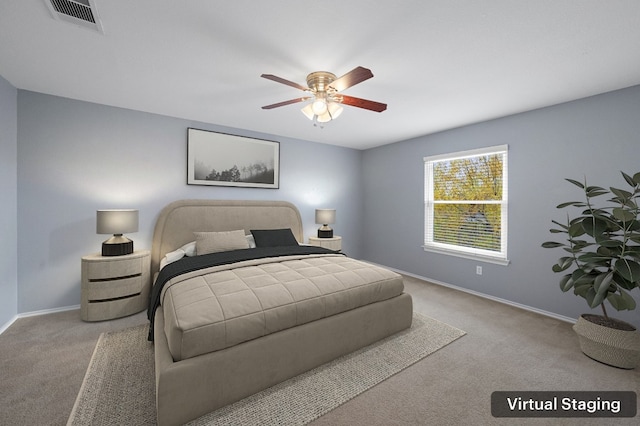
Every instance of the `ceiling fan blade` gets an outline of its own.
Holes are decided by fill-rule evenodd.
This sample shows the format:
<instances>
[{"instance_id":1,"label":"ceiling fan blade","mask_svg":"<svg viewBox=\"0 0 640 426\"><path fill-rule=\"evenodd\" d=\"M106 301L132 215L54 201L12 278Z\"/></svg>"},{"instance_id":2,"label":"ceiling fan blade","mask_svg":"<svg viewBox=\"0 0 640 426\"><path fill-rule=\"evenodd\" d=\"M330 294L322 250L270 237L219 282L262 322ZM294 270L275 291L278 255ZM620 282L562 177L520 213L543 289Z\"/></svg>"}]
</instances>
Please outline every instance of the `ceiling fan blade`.
<instances>
[{"instance_id":1,"label":"ceiling fan blade","mask_svg":"<svg viewBox=\"0 0 640 426\"><path fill-rule=\"evenodd\" d=\"M349 96L345 95L341 95L343 99L342 100L343 104L365 109L377 112L381 112L386 110L387 106L386 104L368 100Z\"/></svg>"},{"instance_id":2,"label":"ceiling fan blade","mask_svg":"<svg viewBox=\"0 0 640 426\"><path fill-rule=\"evenodd\" d=\"M340 92L346 89L362 82L368 79L373 77L372 70L359 66L354 69L346 74L333 81L330 85L330 87L333 87L336 91Z\"/></svg>"},{"instance_id":3,"label":"ceiling fan blade","mask_svg":"<svg viewBox=\"0 0 640 426\"><path fill-rule=\"evenodd\" d=\"M263 106L262 109L271 109L296 103L303 102L311 98L312 97L304 97L300 98L297 98L286 101L281 102L274 104Z\"/></svg>"},{"instance_id":4,"label":"ceiling fan blade","mask_svg":"<svg viewBox=\"0 0 640 426\"><path fill-rule=\"evenodd\" d=\"M280 83L299 89L303 91L307 91L310 89L307 87L303 86L299 84L282 78L271 74L262 74L261 77Z\"/></svg>"}]
</instances>

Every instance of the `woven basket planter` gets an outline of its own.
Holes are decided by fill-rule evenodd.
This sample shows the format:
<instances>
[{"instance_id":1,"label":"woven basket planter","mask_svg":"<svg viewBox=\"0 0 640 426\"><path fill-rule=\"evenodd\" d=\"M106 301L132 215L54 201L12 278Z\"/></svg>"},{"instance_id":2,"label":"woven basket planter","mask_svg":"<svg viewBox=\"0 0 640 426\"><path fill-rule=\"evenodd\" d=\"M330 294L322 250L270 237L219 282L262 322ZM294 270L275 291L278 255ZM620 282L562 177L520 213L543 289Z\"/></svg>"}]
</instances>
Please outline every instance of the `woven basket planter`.
<instances>
[{"instance_id":1,"label":"woven basket planter","mask_svg":"<svg viewBox=\"0 0 640 426\"><path fill-rule=\"evenodd\" d=\"M597 361L613 366L625 369L632 369L639 365L640 359L640 335L636 330L630 331L619 330L607 327L588 321L581 316L573 327L578 336L581 349L584 354Z\"/></svg>"}]
</instances>

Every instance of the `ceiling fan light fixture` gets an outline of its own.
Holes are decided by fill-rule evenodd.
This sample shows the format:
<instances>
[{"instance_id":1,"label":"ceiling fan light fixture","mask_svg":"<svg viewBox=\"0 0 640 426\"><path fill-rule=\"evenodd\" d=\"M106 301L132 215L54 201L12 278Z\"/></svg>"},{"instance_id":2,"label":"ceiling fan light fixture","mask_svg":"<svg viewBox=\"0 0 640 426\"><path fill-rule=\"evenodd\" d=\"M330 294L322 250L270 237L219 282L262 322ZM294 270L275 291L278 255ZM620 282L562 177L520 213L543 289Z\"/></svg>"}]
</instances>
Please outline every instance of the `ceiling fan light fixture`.
<instances>
[{"instance_id":1,"label":"ceiling fan light fixture","mask_svg":"<svg viewBox=\"0 0 640 426\"><path fill-rule=\"evenodd\" d=\"M319 123L326 123L332 120L332 116L331 115L327 110L324 114L320 115L317 116L316 121Z\"/></svg>"},{"instance_id":2,"label":"ceiling fan light fixture","mask_svg":"<svg viewBox=\"0 0 640 426\"><path fill-rule=\"evenodd\" d=\"M300 110L309 120L315 121L319 123L325 123L337 118L344 110L343 106L337 102L331 101L327 104L325 104L325 111L319 114L315 112L314 107L315 101L308 104Z\"/></svg>"},{"instance_id":3,"label":"ceiling fan light fixture","mask_svg":"<svg viewBox=\"0 0 640 426\"><path fill-rule=\"evenodd\" d=\"M301 109L301 110L304 115L310 120L314 120L313 119L315 115L312 108L312 103L310 103Z\"/></svg>"},{"instance_id":4,"label":"ceiling fan light fixture","mask_svg":"<svg viewBox=\"0 0 640 426\"><path fill-rule=\"evenodd\" d=\"M318 95L311 105L312 105L312 109L314 113L314 114L319 116L325 114L327 111L327 105L326 101L323 96Z\"/></svg>"},{"instance_id":5,"label":"ceiling fan light fixture","mask_svg":"<svg viewBox=\"0 0 640 426\"><path fill-rule=\"evenodd\" d=\"M344 109L339 103L335 102L330 102L327 108L328 108L328 113L330 114L332 119L336 119L340 116Z\"/></svg>"}]
</instances>

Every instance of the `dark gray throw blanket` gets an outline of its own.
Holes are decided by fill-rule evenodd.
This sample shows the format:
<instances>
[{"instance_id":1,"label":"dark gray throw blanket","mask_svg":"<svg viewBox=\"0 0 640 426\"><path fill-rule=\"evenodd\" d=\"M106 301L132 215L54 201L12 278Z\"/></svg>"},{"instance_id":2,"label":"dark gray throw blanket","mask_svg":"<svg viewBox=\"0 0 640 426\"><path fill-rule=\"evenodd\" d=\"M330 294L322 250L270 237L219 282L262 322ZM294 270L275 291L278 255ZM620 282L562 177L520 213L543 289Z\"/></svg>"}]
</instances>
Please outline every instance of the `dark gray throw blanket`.
<instances>
[{"instance_id":1,"label":"dark gray throw blanket","mask_svg":"<svg viewBox=\"0 0 640 426\"><path fill-rule=\"evenodd\" d=\"M168 264L160 271L152 289L147 314L150 323L148 340L153 342L153 334L155 313L160 304L160 296L163 288L166 283L173 278L182 274L214 266L230 264L243 261L274 257L297 255L328 254L334 254L339 252L320 247L319 246L299 246L260 247L248 249L244 249L214 253L190 257L185 257L175 262Z\"/></svg>"}]
</instances>

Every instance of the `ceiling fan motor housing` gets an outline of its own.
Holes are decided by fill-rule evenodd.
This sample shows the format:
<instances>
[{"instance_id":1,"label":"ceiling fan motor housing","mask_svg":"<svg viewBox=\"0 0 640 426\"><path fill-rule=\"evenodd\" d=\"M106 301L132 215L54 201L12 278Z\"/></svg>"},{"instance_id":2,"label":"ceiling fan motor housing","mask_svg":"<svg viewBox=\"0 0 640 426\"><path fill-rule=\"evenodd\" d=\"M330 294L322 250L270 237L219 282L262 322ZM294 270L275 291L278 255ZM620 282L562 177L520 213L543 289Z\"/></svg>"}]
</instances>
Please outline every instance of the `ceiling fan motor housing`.
<instances>
[{"instance_id":1,"label":"ceiling fan motor housing","mask_svg":"<svg viewBox=\"0 0 640 426\"><path fill-rule=\"evenodd\" d=\"M307 77L307 84L310 89L314 92L327 92L331 83L336 80L335 74L329 72L323 71L311 72Z\"/></svg>"}]
</instances>

